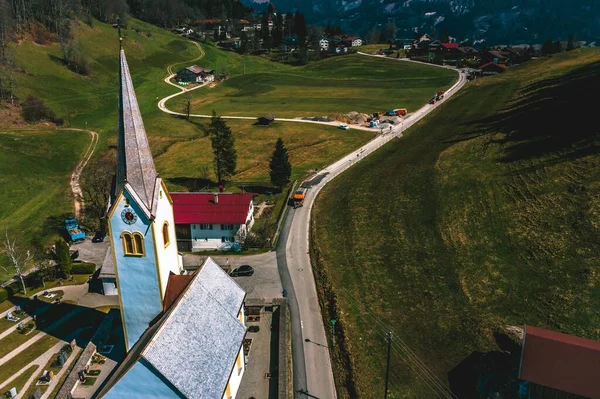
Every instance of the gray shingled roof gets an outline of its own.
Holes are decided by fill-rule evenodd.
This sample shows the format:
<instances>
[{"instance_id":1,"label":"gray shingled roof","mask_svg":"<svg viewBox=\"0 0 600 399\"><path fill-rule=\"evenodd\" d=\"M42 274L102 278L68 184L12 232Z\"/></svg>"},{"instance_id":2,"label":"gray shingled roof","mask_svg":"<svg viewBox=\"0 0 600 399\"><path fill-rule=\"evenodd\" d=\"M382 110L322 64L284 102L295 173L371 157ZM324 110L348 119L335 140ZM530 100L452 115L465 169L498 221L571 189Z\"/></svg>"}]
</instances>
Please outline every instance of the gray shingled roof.
<instances>
[{"instance_id":1,"label":"gray shingled roof","mask_svg":"<svg viewBox=\"0 0 600 399\"><path fill-rule=\"evenodd\" d=\"M246 293L209 257L201 270L191 283L144 351L141 355L187 398L210 399L222 397L246 333L246 328L237 318Z\"/></svg>"},{"instance_id":2,"label":"gray shingled roof","mask_svg":"<svg viewBox=\"0 0 600 399\"><path fill-rule=\"evenodd\" d=\"M132 80L125 55L124 50L120 51L120 75L118 143L117 193L123 188L126 182L130 185L142 202L140 206L145 207L144 211L149 215L151 214L155 198L157 175L147 137L133 86Z\"/></svg>"},{"instance_id":3,"label":"gray shingled roof","mask_svg":"<svg viewBox=\"0 0 600 399\"><path fill-rule=\"evenodd\" d=\"M99 278L115 278L115 268L111 252L111 248L110 245L107 249L105 257L99 274Z\"/></svg>"}]
</instances>

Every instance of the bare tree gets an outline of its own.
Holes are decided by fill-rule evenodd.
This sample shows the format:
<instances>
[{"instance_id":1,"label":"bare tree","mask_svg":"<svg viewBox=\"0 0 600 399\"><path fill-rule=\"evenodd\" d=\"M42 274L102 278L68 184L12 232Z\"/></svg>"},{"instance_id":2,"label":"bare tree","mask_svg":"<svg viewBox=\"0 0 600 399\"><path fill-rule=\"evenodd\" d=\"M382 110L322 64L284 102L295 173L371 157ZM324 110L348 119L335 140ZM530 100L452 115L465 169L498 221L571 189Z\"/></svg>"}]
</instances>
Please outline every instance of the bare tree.
<instances>
[{"instance_id":1,"label":"bare tree","mask_svg":"<svg viewBox=\"0 0 600 399\"><path fill-rule=\"evenodd\" d=\"M116 170L115 155L113 152L109 152L89 165L83 177L81 184L84 202L84 211L85 215L97 221L101 229L105 226L105 217L110 198L110 191L112 180Z\"/></svg>"},{"instance_id":2,"label":"bare tree","mask_svg":"<svg viewBox=\"0 0 600 399\"><path fill-rule=\"evenodd\" d=\"M189 122L190 118L191 108L192 101L192 97L191 93L187 93L184 97L184 105L186 116L186 118Z\"/></svg>"},{"instance_id":3,"label":"bare tree","mask_svg":"<svg viewBox=\"0 0 600 399\"><path fill-rule=\"evenodd\" d=\"M30 250L24 250L18 245L16 237L11 238L9 235L8 230L6 230L6 238L4 244L5 252L9 259L15 271L21 282L24 294L26 295L26 288L23 277L23 273L25 272L27 267L33 259L33 255ZM8 271L5 267L4 269Z\"/></svg>"}]
</instances>

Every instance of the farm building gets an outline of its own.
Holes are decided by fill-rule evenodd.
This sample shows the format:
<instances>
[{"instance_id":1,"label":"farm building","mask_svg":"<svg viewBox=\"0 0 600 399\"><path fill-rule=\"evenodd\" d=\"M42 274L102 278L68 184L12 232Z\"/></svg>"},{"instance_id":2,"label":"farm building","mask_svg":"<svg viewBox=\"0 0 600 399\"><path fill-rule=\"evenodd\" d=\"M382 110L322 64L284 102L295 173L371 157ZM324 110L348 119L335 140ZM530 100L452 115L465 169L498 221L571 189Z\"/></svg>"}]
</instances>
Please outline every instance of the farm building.
<instances>
[{"instance_id":1,"label":"farm building","mask_svg":"<svg viewBox=\"0 0 600 399\"><path fill-rule=\"evenodd\" d=\"M526 326L523 338L519 374L521 381L520 396L533 399L556 398L573 399L583 397L600 398L600 342L530 326Z\"/></svg>"},{"instance_id":2,"label":"farm building","mask_svg":"<svg viewBox=\"0 0 600 399\"><path fill-rule=\"evenodd\" d=\"M210 82L214 80L214 70L206 69L194 65L183 69L177 72L176 80L179 82L188 82L197 83Z\"/></svg>"},{"instance_id":3,"label":"farm building","mask_svg":"<svg viewBox=\"0 0 600 399\"><path fill-rule=\"evenodd\" d=\"M251 194L217 193L170 193L173 201L175 227L179 251L196 251L220 249L225 250L230 249L234 243L244 238L254 223L254 208Z\"/></svg>"},{"instance_id":4,"label":"farm building","mask_svg":"<svg viewBox=\"0 0 600 399\"><path fill-rule=\"evenodd\" d=\"M500 64L496 64L492 62L488 62L480 67L481 72L485 75L502 73L506 70L505 66Z\"/></svg>"},{"instance_id":5,"label":"farm building","mask_svg":"<svg viewBox=\"0 0 600 399\"><path fill-rule=\"evenodd\" d=\"M257 118L257 124L262 125L268 125L272 124L275 120L275 116L270 114Z\"/></svg>"}]
</instances>

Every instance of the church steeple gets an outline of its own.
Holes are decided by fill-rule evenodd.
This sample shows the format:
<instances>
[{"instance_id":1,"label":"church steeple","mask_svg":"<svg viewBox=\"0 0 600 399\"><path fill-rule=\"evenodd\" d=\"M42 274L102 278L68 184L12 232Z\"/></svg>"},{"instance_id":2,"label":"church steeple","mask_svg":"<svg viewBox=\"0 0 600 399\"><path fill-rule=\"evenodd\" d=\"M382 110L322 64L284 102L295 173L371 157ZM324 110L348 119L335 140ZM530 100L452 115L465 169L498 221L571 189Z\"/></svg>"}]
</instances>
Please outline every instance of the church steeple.
<instances>
[{"instance_id":1,"label":"church steeple","mask_svg":"<svg viewBox=\"0 0 600 399\"><path fill-rule=\"evenodd\" d=\"M139 108L124 50L120 48L120 67L119 80L120 86L118 107L119 111L118 120L118 163L116 181L116 192L120 191L127 182L132 191L139 197L139 202L148 217L154 216L157 199L157 175L143 122Z\"/></svg>"},{"instance_id":2,"label":"church steeple","mask_svg":"<svg viewBox=\"0 0 600 399\"><path fill-rule=\"evenodd\" d=\"M181 270L177 249L172 203L165 184L157 174L124 51L121 47L119 57L120 63L119 76L117 169L115 189L107 217L110 233L112 254L116 272L117 288L120 299L126 346L128 350L135 344L157 315L163 311L163 303L170 274L180 274Z\"/></svg>"}]
</instances>

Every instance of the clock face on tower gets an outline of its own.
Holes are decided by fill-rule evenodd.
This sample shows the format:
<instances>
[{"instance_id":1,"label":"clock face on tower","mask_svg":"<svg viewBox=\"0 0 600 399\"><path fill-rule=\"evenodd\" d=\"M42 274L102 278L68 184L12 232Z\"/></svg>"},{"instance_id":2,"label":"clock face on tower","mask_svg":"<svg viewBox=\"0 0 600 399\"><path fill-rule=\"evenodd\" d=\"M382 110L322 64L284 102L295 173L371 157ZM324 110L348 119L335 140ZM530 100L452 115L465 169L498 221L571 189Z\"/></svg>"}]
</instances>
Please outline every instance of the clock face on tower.
<instances>
[{"instance_id":1,"label":"clock face on tower","mask_svg":"<svg viewBox=\"0 0 600 399\"><path fill-rule=\"evenodd\" d=\"M130 225L134 224L137 220L137 216L129 206L121 212L121 217L124 223Z\"/></svg>"}]
</instances>

